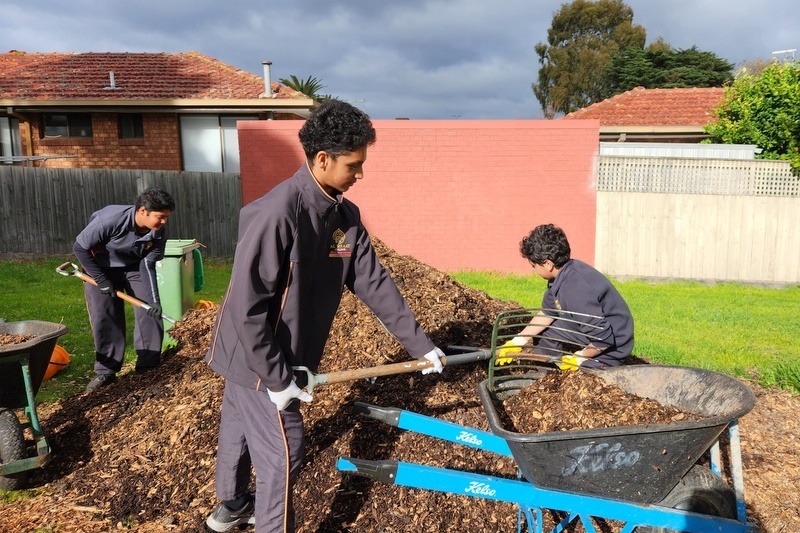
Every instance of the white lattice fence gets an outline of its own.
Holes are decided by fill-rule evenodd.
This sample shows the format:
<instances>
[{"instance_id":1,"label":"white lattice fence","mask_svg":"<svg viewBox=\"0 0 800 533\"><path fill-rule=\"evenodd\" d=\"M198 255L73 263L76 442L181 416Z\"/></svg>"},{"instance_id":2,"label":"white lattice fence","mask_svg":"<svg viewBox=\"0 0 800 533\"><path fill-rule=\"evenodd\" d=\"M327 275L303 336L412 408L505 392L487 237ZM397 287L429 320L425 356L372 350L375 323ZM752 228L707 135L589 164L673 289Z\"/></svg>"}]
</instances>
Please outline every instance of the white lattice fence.
<instances>
[{"instance_id":1,"label":"white lattice fence","mask_svg":"<svg viewBox=\"0 0 800 533\"><path fill-rule=\"evenodd\" d=\"M635 192L681 194L703 194L749 196L800 196L800 179L792 174L789 163L785 161L763 160L671 158L617 156L599 156L597 191L612 192Z\"/></svg>"}]
</instances>

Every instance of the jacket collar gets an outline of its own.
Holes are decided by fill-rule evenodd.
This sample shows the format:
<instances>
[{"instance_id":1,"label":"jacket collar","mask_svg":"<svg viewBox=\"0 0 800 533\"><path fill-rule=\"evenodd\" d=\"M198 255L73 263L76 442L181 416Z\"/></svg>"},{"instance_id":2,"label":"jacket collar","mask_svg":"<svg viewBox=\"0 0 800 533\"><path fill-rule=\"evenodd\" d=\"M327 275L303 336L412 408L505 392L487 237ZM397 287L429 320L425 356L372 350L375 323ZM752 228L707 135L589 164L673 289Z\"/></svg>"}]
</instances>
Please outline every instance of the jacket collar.
<instances>
[{"instance_id":1,"label":"jacket collar","mask_svg":"<svg viewBox=\"0 0 800 533\"><path fill-rule=\"evenodd\" d=\"M565 272L569 272L573 267L574 263L574 259L569 259L559 270L558 274L553 280L549 280L548 287L554 292L558 292L563 281L567 276L563 276Z\"/></svg>"},{"instance_id":2,"label":"jacket collar","mask_svg":"<svg viewBox=\"0 0 800 533\"><path fill-rule=\"evenodd\" d=\"M337 204L341 204L343 198L343 194L337 191L334 197L325 192L322 187L313 175L310 169L307 162L296 172L295 177L299 183L303 196L311 208L321 214L324 214Z\"/></svg>"}]
</instances>

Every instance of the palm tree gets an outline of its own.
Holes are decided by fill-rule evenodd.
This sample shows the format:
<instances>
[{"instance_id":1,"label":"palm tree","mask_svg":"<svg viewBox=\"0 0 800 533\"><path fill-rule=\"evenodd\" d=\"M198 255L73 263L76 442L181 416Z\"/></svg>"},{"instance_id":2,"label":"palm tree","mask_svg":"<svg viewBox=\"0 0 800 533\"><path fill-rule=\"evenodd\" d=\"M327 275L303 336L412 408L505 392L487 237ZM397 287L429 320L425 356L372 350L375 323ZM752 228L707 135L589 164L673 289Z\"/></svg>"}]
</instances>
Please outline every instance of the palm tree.
<instances>
[{"instance_id":1,"label":"palm tree","mask_svg":"<svg viewBox=\"0 0 800 533\"><path fill-rule=\"evenodd\" d=\"M320 101L331 98L331 96L319 94L320 90L326 87L320 80L315 77L311 76L304 80L298 79L295 75L291 75L289 79L283 78L279 80L282 84L292 89L300 92L312 98Z\"/></svg>"}]
</instances>

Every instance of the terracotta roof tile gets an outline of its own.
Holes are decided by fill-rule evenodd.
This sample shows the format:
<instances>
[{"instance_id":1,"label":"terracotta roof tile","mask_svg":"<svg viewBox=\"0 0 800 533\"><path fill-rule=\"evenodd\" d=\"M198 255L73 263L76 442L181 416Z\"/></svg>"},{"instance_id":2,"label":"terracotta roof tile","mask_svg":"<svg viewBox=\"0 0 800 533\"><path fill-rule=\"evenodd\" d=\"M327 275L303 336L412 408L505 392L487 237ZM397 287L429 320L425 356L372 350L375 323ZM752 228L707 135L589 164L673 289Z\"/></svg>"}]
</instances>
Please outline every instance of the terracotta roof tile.
<instances>
[{"instance_id":1,"label":"terracotta roof tile","mask_svg":"<svg viewBox=\"0 0 800 533\"><path fill-rule=\"evenodd\" d=\"M638 87L564 116L562 119L599 119L601 126L704 126L716 118L712 112L720 103L724 94L724 88L692 88L648 89Z\"/></svg>"},{"instance_id":2,"label":"terracotta roof tile","mask_svg":"<svg viewBox=\"0 0 800 533\"><path fill-rule=\"evenodd\" d=\"M176 53L32 53L12 51L0 55L0 99L17 100L160 100L183 99L255 99L264 93L264 82L262 77L236 68L198 52ZM308 97L279 83L272 82L272 89L279 99ZM114 72L114 89L110 89L110 72Z\"/></svg>"}]
</instances>

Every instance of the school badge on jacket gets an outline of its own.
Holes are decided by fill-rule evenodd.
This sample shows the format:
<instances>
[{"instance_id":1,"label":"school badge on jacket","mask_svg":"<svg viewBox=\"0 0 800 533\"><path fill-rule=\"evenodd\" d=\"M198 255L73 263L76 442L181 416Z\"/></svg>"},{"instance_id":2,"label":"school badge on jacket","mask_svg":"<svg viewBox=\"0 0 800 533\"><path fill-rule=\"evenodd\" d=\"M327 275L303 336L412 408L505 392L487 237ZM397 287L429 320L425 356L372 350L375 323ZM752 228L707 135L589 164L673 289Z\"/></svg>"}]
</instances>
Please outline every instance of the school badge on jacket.
<instances>
[{"instance_id":1,"label":"school badge on jacket","mask_svg":"<svg viewBox=\"0 0 800 533\"><path fill-rule=\"evenodd\" d=\"M332 235L333 242L331 244L329 248L329 257L351 257L351 245L346 240L346 234L341 229L337 229Z\"/></svg>"}]
</instances>

